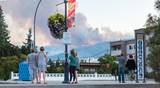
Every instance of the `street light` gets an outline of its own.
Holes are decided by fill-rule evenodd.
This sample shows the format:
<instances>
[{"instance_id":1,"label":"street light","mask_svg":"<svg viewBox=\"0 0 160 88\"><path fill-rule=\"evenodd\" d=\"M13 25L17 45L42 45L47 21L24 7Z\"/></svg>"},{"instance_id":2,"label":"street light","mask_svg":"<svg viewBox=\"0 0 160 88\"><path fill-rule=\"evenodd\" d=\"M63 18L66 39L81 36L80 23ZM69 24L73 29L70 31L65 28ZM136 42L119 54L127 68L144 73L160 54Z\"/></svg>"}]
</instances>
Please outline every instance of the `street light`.
<instances>
[{"instance_id":1,"label":"street light","mask_svg":"<svg viewBox=\"0 0 160 88\"><path fill-rule=\"evenodd\" d=\"M36 44L35 33L35 29L36 17L38 10L39 7L42 0L39 0L38 4L35 11L34 18L33 31L34 35L33 33L34 41L33 46L35 50L36 48Z\"/></svg>"},{"instance_id":2,"label":"street light","mask_svg":"<svg viewBox=\"0 0 160 88\"><path fill-rule=\"evenodd\" d=\"M63 83L69 83L69 70L68 59L67 61L68 57L68 46L69 45L65 44L65 61L64 74L64 79ZM66 33L68 28L67 25L67 0L64 0L65 6L65 31Z\"/></svg>"},{"instance_id":3,"label":"street light","mask_svg":"<svg viewBox=\"0 0 160 88\"><path fill-rule=\"evenodd\" d=\"M68 58L68 45L69 44L65 43L65 50L64 55L65 53L65 59L64 72L64 79L63 83L69 83L69 71ZM64 3L65 5L65 31L66 33L68 28L67 25L67 0L63 0L65 1L56 5L56 6L60 5ZM64 37L64 36L63 35L63 37Z\"/></svg>"}]
</instances>

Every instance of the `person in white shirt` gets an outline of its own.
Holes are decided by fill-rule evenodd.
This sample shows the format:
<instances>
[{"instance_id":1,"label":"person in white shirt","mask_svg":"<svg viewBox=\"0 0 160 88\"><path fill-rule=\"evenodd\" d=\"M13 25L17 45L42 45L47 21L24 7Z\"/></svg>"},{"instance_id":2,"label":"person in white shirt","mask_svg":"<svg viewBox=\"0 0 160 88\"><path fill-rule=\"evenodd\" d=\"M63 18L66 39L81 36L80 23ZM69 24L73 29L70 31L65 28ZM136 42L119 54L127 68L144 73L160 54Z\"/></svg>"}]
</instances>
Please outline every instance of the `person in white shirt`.
<instances>
[{"instance_id":1,"label":"person in white shirt","mask_svg":"<svg viewBox=\"0 0 160 88\"><path fill-rule=\"evenodd\" d=\"M38 75L40 83L41 83L41 74L42 72L44 84L48 83L46 81L46 79L45 74L46 76L45 72L47 71L47 64L48 58L45 52L44 51L44 47L40 47L40 51L37 55L38 67Z\"/></svg>"},{"instance_id":2,"label":"person in white shirt","mask_svg":"<svg viewBox=\"0 0 160 88\"><path fill-rule=\"evenodd\" d=\"M38 69L37 71L37 64L36 66L37 63L35 50L33 49L31 49L31 53L29 54L28 55L27 60L29 67L30 78L31 78L33 84L36 78L36 82L38 82L38 78L37 73Z\"/></svg>"}]
</instances>

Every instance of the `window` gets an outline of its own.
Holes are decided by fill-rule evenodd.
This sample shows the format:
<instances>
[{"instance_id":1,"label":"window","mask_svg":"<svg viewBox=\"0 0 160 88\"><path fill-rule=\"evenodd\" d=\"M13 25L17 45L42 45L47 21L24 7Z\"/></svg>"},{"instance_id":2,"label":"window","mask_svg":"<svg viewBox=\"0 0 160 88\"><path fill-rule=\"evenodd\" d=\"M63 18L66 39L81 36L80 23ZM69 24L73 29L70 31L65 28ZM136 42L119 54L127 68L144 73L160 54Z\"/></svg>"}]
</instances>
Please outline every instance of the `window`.
<instances>
[{"instance_id":1,"label":"window","mask_svg":"<svg viewBox=\"0 0 160 88\"><path fill-rule=\"evenodd\" d=\"M132 50L132 46L130 44L129 46L129 50Z\"/></svg>"}]
</instances>

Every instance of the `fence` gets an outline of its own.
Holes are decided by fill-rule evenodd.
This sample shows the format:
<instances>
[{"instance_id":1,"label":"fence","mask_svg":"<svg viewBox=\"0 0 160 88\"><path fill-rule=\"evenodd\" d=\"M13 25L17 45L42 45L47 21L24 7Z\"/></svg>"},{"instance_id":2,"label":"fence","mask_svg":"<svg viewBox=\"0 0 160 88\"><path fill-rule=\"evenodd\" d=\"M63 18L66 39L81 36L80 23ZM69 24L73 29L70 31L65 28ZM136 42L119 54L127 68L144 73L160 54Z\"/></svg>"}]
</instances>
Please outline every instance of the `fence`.
<instances>
[{"instance_id":1,"label":"fence","mask_svg":"<svg viewBox=\"0 0 160 88\"><path fill-rule=\"evenodd\" d=\"M114 78L116 77L111 75L112 74L99 74L96 73L92 74L78 74L78 80L115 80L118 78ZM49 81L63 81L64 79L64 73L46 73L46 80ZM15 73L11 72L11 80L18 80L19 78L19 74L17 73Z\"/></svg>"}]
</instances>

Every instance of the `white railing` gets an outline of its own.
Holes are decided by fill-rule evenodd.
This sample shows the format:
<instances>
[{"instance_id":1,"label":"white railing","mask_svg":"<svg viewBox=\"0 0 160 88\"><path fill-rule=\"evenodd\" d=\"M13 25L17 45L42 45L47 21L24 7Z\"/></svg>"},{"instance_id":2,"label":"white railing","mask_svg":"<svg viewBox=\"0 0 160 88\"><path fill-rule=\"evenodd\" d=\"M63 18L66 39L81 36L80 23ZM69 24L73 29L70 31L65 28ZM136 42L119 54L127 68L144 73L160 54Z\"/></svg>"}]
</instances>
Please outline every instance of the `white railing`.
<instances>
[{"instance_id":1,"label":"white railing","mask_svg":"<svg viewBox=\"0 0 160 88\"><path fill-rule=\"evenodd\" d=\"M78 80L115 80L115 76L113 76L110 74L99 74L96 73L92 74L78 74ZM64 73L47 73L46 76L46 80L49 81L63 81L64 79ZM19 77L18 73L15 73L11 72L11 80L18 80L19 78Z\"/></svg>"},{"instance_id":2,"label":"white railing","mask_svg":"<svg viewBox=\"0 0 160 88\"><path fill-rule=\"evenodd\" d=\"M112 50L111 53L112 56L116 56L121 54L122 51L120 50Z\"/></svg>"}]
</instances>

